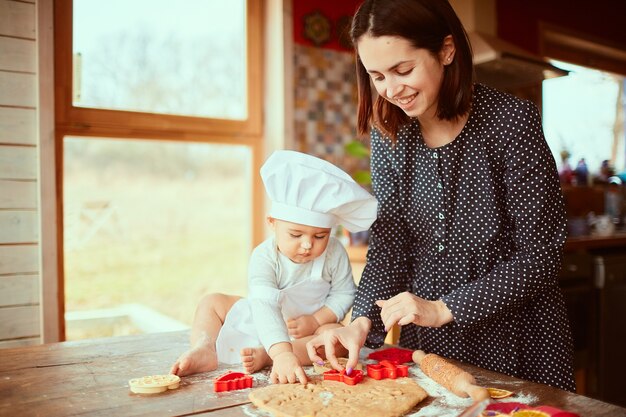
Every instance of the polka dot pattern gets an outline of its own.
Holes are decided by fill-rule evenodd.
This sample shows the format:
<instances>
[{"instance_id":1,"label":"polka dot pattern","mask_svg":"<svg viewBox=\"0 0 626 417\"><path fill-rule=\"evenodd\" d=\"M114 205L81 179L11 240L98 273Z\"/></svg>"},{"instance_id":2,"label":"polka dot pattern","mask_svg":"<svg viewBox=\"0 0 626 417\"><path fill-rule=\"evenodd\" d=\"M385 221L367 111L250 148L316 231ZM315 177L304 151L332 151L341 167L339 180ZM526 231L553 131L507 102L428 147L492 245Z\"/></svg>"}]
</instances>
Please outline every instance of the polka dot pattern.
<instances>
[{"instance_id":1,"label":"polka dot pattern","mask_svg":"<svg viewBox=\"0 0 626 417\"><path fill-rule=\"evenodd\" d=\"M401 328L400 346L423 350L517 377L573 391L573 344L563 296L557 284L566 234L565 211L554 160L543 135L539 113L532 103L478 84L474 93L473 110L463 130L453 142L438 148L429 148L425 145L417 120L402 128L395 146L375 129L372 133L372 171L374 192L379 202L378 220L373 225L366 266L356 295L353 317L366 316L373 321L366 345L375 349L383 343L385 332L375 300L389 298L406 290L428 300L441 299L453 313L454 321L440 328L429 328L410 325Z\"/></svg>"}]
</instances>

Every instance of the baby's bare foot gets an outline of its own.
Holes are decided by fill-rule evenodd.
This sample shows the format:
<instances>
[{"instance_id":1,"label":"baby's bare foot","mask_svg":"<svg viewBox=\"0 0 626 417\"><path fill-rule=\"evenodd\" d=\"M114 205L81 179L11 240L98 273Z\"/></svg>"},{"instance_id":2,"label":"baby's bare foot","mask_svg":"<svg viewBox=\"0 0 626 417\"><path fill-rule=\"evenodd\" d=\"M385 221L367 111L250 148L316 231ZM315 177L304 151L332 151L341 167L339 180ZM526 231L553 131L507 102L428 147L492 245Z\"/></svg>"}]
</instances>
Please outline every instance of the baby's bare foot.
<instances>
[{"instance_id":1,"label":"baby's bare foot","mask_svg":"<svg viewBox=\"0 0 626 417\"><path fill-rule=\"evenodd\" d=\"M182 376L203 372L211 371L216 369L218 363L216 351L213 347L202 343L182 354L171 368L170 373L175 375Z\"/></svg>"},{"instance_id":2,"label":"baby's bare foot","mask_svg":"<svg viewBox=\"0 0 626 417\"><path fill-rule=\"evenodd\" d=\"M271 359L265 350L262 346L254 348L243 348L240 353L241 355L242 365L245 372L249 374L257 371L263 368L272 364Z\"/></svg>"}]
</instances>

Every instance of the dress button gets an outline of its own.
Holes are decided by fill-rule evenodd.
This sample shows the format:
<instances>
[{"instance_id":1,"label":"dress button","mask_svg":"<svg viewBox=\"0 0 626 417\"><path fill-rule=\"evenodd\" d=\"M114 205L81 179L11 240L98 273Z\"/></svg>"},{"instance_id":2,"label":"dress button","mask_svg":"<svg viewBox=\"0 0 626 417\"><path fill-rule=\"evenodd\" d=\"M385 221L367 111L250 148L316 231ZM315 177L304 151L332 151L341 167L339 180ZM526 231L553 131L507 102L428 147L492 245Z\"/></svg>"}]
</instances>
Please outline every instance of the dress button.
<instances>
[{"instance_id":1,"label":"dress button","mask_svg":"<svg viewBox=\"0 0 626 417\"><path fill-rule=\"evenodd\" d=\"M444 214L443 213L439 213L438 218L440 219L444 219Z\"/></svg>"},{"instance_id":2,"label":"dress button","mask_svg":"<svg viewBox=\"0 0 626 417\"><path fill-rule=\"evenodd\" d=\"M442 244L439 244L438 249L439 252L443 251L444 247Z\"/></svg>"},{"instance_id":3,"label":"dress button","mask_svg":"<svg viewBox=\"0 0 626 417\"><path fill-rule=\"evenodd\" d=\"M437 186L440 190L442 188L442 184L440 181Z\"/></svg>"},{"instance_id":4,"label":"dress button","mask_svg":"<svg viewBox=\"0 0 626 417\"><path fill-rule=\"evenodd\" d=\"M434 152L432 156L434 157L432 158L436 158L434 159L438 158L438 153L436 152Z\"/></svg>"}]
</instances>

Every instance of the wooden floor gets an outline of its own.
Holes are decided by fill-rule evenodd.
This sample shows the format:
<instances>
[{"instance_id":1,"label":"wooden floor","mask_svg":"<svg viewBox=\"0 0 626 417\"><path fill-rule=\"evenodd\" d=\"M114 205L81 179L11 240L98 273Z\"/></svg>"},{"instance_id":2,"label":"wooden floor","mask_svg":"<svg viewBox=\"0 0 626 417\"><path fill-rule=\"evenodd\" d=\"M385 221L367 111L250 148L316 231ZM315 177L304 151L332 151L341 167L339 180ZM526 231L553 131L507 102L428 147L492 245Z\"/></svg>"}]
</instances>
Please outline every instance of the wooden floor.
<instances>
[{"instance_id":1,"label":"wooden floor","mask_svg":"<svg viewBox=\"0 0 626 417\"><path fill-rule=\"evenodd\" d=\"M213 379L224 372L227 368L183 378L180 388L156 395L141 395L130 393L128 379L149 375L167 373L172 363L188 346L187 331L155 334L52 344L0 350L0 416L167 416L210 415L214 417L262 415L248 401L249 390L213 393ZM474 375L480 385L498 387L536 397L536 405L552 405L585 416L626 416L626 409L543 385L523 381L500 374L465 365L458 364ZM268 385L267 370L254 375L256 388ZM442 402L442 398L430 397L412 411L414 413L436 401Z\"/></svg>"}]
</instances>

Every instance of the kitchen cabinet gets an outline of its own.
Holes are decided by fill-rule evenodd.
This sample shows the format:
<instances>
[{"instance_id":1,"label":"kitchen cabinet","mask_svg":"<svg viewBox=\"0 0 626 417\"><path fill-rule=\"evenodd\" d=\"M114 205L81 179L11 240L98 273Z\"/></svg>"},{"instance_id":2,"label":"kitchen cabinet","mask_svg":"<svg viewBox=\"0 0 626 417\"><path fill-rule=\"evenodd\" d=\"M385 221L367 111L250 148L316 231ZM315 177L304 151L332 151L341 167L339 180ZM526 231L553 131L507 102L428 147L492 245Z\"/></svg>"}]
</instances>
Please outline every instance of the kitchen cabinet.
<instances>
[{"instance_id":1,"label":"kitchen cabinet","mask_svg":"<svg viewBox=\"0 0 626 417\"><path fill-rule=\"evenodd\" d=\"M626 351L626 248L623 253L596 256L594 260L598 302L597 365L597 379L593 387L596 391L589 394L605 401L626 406L626 386L623 381L626 374L626 361L623 356Z\"/></svg>"},{"instance_id":2,"label":"kitchen cabinet","mask_svg":"<svg viewBox=\"0 0 626 417\"><path fill-rule=\"evenodd\" d=\"M366 263L366 258L368 247L365 245L360 245L358 246L349 246L346 248L350 261L355 282L358 285L359 282Z\"/></svg>"},{"instance_id":3,"label":"kitchen cabinet","mask_svg":"<svg viewBox=\"0 0 626 417\"><path fill-rule=\"evenodd\" d=\"M562 268L559 278L559 284L563 292L570 322L574 345L574 363L577 392L590 396L590 381L597 379L597 361L593 358L597 357L597 345L598 301L598 296L595 286L593 266L593 257L588 253L565 254Z\"/></svg>"},{"instance_id":4,"label":"kitchen cabinet","mask_svg":"<svg viewBox=\"0 0 626 417\"><path fill-rule=\"evenodd\" d=\"M563 265L559 278L559 283L564 293L574 339L575 359L575 371L578 393L620 405L626 406L626 387L623 382L623 375L626 375L626 362L623 358L623 354L626 350L626 233L622 232L608 237L585 236L578 238L569 238L566 244Z\"/></svg>"}]
</instances>

